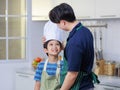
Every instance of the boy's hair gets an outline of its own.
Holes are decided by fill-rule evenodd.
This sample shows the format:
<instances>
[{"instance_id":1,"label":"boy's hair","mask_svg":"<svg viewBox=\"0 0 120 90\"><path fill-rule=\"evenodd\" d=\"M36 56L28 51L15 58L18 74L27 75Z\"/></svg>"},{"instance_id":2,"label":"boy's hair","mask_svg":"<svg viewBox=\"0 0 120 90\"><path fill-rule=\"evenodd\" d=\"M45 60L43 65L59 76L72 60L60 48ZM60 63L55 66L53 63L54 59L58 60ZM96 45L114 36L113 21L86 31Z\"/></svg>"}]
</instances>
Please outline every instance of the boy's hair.
<instances>
[{"instance_id":1,"label":"boy's hair","mask_svg":"<svg viewBox=\"0 0 120 90\"><path fill-rule=\"evenodd\" d=\"M60 20L65 20L69 22L72 22L76 20L76 18L73 10L71 6L65 3L63 3L53 8L49 13L49 17L52 22L56 23L60 23Z\"/></svg>"},{"instance_id":2,"label":"boy's hair","mask_svg":"<svg viewBox=\"0 0 120 90\"><path fill-rule=\"evenodd\" d=\"M43 44L43 46L46 50L47 49L48 43L53 40L49 40L47 41ZM61 50L63 47L62 43L58 41L60 45ZM47 55L49 54L47 53L46 53Z\"/></svg>"}]
</instances>

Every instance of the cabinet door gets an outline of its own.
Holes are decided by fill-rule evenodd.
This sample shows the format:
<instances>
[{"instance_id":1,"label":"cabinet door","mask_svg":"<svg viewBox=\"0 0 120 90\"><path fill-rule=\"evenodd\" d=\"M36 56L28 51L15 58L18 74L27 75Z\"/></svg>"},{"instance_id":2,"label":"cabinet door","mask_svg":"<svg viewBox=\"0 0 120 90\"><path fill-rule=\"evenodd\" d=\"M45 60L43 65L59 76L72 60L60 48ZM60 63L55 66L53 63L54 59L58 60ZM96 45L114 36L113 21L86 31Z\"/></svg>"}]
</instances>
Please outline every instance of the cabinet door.
<instances>
[{"instance_id":1,"label":"cabinet door","mask_svg":"<svg viewBox=\"0 0 120 90\"><path fill-rule=\"evenodd\" d=\"M120 90L120 88L116 88L116 90Z\"/></svg>"},{"instance_id":2,"label":"cabinet door","mask_svg":"<svg viewBox=\"0 0 120 90\"><path fill-rule=\"evenodd\" d=\"M71 4L77 17L77 19L85 19L94 18L95 16L95 0L71 0Z\"/></svg>"},{"instance_id":3,"label":"cabinet door","mask_svg":"<svg viewBox=\"0 0 120 90\"><path fill-rule=\"evenodd\" d=\"M52 9L53 5L52 4L52 0L32 0L32 20L48 20L48 14L51 9Z\"/></svg>"},{"instance_id":4,"label":"cabinet door","mask_svg":"<svg viewBox=\"0 0 120 90\"><path fill-rule=\"evenodd\" d=\"M95 86L94 90L117 90L115 89L117 88L108 86L100 85L95 85Z\"/></svg>"},{"instance_id":5,"label":"cabinet door","mask_svg":"<svg viewBox=\"0 0 120 90\"><path fill-rule=\"evenodd\" d=\"M71 0L54 0L53 4L54 2L54 6L55 6L62 3L67 3L71 5Z\"/></svg>"},{"instance_id":6,"label":"cabinet door","mask_svg":"<svg viewBox=\"0 0 120 90\"><path fill-rule=\"evenodd\" d=\"M120 4L119 6L120 0L96 0L96 17L99 18L115 18L120 17L120 11L119 13L120 9Z\"/></svg>"},{"instance_id":7,"label":"cabinet door","mask_svg":"<svg viewBox=\"0 0 120 90\"><path fill-rule=\"evenodd\" d=\"M20 73L16 73L16 89L14 90L34 90L34 83L35 85L34 76L32 75L24 74Z\"/></svg>"}]
</instances>

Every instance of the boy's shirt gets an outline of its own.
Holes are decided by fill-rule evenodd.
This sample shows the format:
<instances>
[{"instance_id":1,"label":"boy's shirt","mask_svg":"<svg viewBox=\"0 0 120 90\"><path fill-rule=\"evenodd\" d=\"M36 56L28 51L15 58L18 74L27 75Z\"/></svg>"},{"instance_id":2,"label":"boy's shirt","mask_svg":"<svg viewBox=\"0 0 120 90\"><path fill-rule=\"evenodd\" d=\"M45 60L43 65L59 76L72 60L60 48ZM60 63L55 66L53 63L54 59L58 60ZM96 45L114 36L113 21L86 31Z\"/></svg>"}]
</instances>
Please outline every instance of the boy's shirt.
<instances>
[{"instance_id":1,"label":"boy's shirt","mask_svg":"<svg viewBox=\"0 0 120 90\"><path fill-rule=\"evenodd\" d=\"M39 63L36 70L35 77L34 75L34 80L39 81L41 81L41 77L44 66L45 62L44 60L43 62ZM46 71L48 74L49 75L56 75L56 70L58 65L56 64L58 63L50 63L48 62L47 64ZM63 62L63 60L61 60L60 63L60 70L62 70Z\"/></svg>"}]
</instances>

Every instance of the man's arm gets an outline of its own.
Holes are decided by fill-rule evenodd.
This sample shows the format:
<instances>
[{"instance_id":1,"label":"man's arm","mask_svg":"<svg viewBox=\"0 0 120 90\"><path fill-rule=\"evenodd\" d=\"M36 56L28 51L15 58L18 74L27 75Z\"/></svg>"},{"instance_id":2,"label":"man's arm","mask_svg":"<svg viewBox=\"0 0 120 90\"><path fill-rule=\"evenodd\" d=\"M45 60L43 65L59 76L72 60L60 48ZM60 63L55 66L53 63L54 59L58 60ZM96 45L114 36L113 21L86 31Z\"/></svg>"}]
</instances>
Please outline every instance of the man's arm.
<instances>
[{"instance_id":1,"label":"man's arm","mask_svg":"<svg viewBox=\"0 0 120 90\"><path fill-rule=\"evenodd\" d=\"M68 72L66 76L62 86L60 90L70 90L71 86L73 85L78 75L78 72Z\"/></svg>"}]
</instances>

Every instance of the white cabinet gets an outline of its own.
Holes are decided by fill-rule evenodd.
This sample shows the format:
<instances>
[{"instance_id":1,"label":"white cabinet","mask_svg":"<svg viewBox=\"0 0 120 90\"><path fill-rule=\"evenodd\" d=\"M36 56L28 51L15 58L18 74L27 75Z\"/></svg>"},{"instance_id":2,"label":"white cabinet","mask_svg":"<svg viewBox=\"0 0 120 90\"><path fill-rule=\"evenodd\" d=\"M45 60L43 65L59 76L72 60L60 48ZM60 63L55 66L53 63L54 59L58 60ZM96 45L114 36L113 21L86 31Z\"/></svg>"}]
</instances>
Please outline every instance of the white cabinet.
<instances>
[{"instance_id":1,"label":"white cabinet","mask_svg":"<svg viewBox=\"0 0 120 90\"><path fill-rule=\"evenodd\" d=\"M90 19L95 17L95 0L55 0L54 4L57 5L61 3L67 3L71 5L75 13L77 19Z\"/></svg>"},{"instance_id":2,"label":"white cabinet","mask_svg":"<svg viewBox=\"0 0 120 90\"><path fill-rule=\"evenodd\" d=\"M55 6L62 3L67 3L71 5L71 0L54 0L53 4L54 2L54 6Z\"/></svg>"},{"instance_id":3,"label":"white cabinet","mask_svg":"<svg viewBox=\"0 0 120 90\"><path fill-rule=\"evenodd\" d=\"M71 3L70 0L64 0L66 1L62 0L32 0L32 20L49 20L49 19L48 15L50 10L57 5L64 2L70 4Z\"/></svg>"},{"instance_id":4,"label":"white cabinet","mask_svg":"<svg viewBox=\"0 0 120 90\"><path fill-rule=\"evenodd\" d=\"M116 88L116 90L120 90L120 88Z\"/></svg>"},{"instance_id":5,"label":"white cabinet","mask_svg":"<svg viewBox=\"0 0 120 90\"><path fill-rule=\"evenodd\" d=\"M49 18L48 19L48 14L51 9L57 5L61 3L66 3L70 4L73 8L76 16L78 20L79 19L89 19L104 18L120 18L120 4L119 6L120 0L32 0L32 20L48 20Z\"/></svg>"},{"instance_id":6,"label":"white cabinet","mask_svg":"<svg viewBox=\"0 0 120 90\"><path fill-rule=\"evenodd\" d=\"M114 87L101 85L95 85L95 86L94 90L116 90L116 88Z\"/></svg>"},{"instance_id":7,"label":"white cabinet","mask_svg":"<svg viewBox=\"0 0 120 90\"><path fill-rule=\"evenodd\" d=\"M93 18L95 15L95 0L90 0L92 1L86 0L32 0L32 20L47 20L49 19L48 16L49 11L55 6L61 3L66 3L70 4L73 8L76 16L78 20L79 19L83 19L86 18L84 19L88 18L86 19Z\"/></svg>"},{"instance_id":8,"label":"white cabinet","mask_svg":"<svg viewBox=\"0 0 120 90\"><path fill-rule=\"evenodd\" d=\"M113 76L99 75L98 78L100 80L100 84L95 84L95 89L93 90L120 90L120 77Z\"/></svg>"},{"instance_id":9,"label":"white cabinet","mask_svg":"<svg viewBox=\"0 0 120 90\"><path fill-rule=\"evenodd\" d=\"M20 73L16 73L16 84L15 88L16 86L15 90L34 90L34 86L35 82L34 79L34 75L30 74Z\"/></svg>"},{"instance_id":10,"label":"white cabinet","mask_svg":"<svg viewBox=\"0 0 120 90\"><path fill-rule=\"evenodd\" d=\"M99 85L95 85L95 86L94 90L120 90L120 88L111 86Z\"/></svg>"},{"instance_id":11,"label":"white cabinet","mask_svg":"<svg viewBox=\"0 0 120 90\"><path fill-rule=\"evenodd\" d=\"M119 6L120 0L96 0L96 18L116 18L120 17L120 11L119 13L120 9L120 4Z\"/></svg>"},{"instance_id":12,"label":"white cabinet","mask_svg":"<svg viewBox=\"0 0 120 90\"><path fill-rule=\"evenodd\" d=\"M76 15L77 19L88 19L96 17L95 16L95 0L71 0L71 4L73 8Z\"/></svg>"},{"instance_id":13,"label":"white cabinet","mask_svg":"<svg viewBox=\"0 0 120 90\"><path fill-rule=\"evenodd\" d=\"M32 0L32 20L48 20L48 14L51 9L52 9L53 5L53 4L52 0Z\"/></svg>"}]
</instances>

